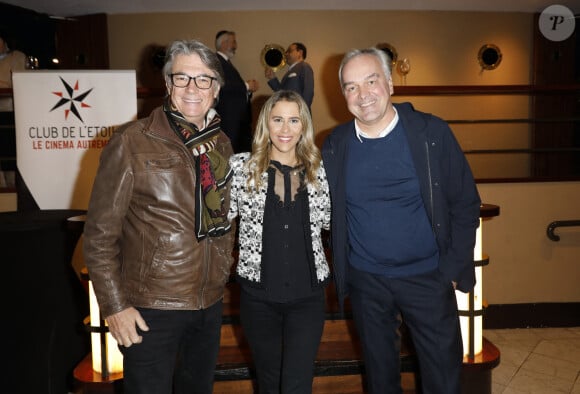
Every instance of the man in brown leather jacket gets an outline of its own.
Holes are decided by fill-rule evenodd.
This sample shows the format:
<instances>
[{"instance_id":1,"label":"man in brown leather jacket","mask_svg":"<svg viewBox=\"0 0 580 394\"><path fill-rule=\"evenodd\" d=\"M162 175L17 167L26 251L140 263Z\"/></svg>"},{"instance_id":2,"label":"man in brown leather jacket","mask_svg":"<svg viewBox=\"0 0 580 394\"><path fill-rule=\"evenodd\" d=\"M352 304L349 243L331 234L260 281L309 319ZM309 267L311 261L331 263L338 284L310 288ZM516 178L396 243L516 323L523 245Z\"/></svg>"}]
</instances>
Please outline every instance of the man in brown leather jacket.
<instances>
[{"instance_id":1,"label":"man in brown leather jacket","mask_svg":"<svg viewBox=\"0 0 580 394\"><path fill-rule=\"evenodd\" d=\"M168 47L163 72L168 94L163 105L153 110L149 117L120 127L103 151L98 172L94 183L84 231L84 257L102 313L124 356L124 393L211 393L215 366L219 347L224 288L232 262L233 230L227 220L231 171L227 161L233 152L228 137L220 130L220 117L213 108L224 80L221 66L214 52L198 41L176 41Z\"/></svg>"}]
</instances>

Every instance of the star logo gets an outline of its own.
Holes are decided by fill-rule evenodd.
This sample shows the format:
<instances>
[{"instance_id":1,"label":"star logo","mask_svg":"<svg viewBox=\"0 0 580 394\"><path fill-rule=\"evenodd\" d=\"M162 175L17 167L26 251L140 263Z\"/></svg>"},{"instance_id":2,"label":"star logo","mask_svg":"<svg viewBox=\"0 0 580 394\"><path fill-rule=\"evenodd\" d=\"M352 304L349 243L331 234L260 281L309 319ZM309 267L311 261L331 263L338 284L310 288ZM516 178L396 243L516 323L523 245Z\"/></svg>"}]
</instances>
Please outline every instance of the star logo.
<instances>
[{"instance_id":1,"label":"star logo","mask_svg":"<svg viewBox=\"0 0 580 394\"><path fill-rule=\"evenodd\" d=\"M84 100L91 92L94 89L92 88L84 92L85 93L78 94L79 86L78 79L75 83L73 88L61 77L59 77L63 84L66 90L66 95L62 92L51 92L57 96L61 98L54 106L50 111L51 112L56 109L68 104L70 106L64 110L65 120L67 119L70 113L74 114L80 121L84 123L82 118L77 107L79 104L81 108L90 108L91 106L85 103Z\"/></svg>"}]
</instances>

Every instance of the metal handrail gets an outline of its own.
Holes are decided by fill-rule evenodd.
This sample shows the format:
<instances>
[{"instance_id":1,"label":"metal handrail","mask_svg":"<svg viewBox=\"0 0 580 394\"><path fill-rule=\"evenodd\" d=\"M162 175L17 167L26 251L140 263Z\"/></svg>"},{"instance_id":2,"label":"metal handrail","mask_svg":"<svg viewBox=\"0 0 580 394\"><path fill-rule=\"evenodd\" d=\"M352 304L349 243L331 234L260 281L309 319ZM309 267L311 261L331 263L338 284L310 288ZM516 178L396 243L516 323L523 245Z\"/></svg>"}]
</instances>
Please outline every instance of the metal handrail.
<instances>
[{"instance_id":1,"label":"metal handrail","mask_svg":"<svg viewBox=\"0 0 580 394\"><path fill-rule=\"evenodd\" d=\"M547 235L550 240L555 241L559 241L560 239L559 235L554 234L554 230L559 227L563 227L580 226L580 220L565 220L561 221L554 221L549 224L547 228Z\"/></svg>"}]
</instances>

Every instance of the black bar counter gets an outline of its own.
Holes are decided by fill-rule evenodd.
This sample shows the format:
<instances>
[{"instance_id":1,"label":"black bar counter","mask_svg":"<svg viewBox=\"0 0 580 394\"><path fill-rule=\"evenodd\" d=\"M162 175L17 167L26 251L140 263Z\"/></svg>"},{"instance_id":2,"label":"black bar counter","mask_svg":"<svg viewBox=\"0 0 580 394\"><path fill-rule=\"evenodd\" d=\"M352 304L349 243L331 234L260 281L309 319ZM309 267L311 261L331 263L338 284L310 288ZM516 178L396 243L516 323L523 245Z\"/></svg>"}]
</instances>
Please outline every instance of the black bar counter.
<instances>
[{"instance_id":1,"label":"black bar counter","mask_svg":"<svg viewBox=\"0 0 580 394\"><path fill-rule=\"evenodd\" d=\"M0 213L0 253L2 264L3 313L4 337L3 364L9 368L4 376L0 391L7 393L66 393L72 390L74 366L90 351L90 338L83 325L83 320L89 313L88 296L71 264L71 258L83 229L68 224L67 218L87 213L80 210L39 210L35 211Z\"/></svg>"}]
</instances>

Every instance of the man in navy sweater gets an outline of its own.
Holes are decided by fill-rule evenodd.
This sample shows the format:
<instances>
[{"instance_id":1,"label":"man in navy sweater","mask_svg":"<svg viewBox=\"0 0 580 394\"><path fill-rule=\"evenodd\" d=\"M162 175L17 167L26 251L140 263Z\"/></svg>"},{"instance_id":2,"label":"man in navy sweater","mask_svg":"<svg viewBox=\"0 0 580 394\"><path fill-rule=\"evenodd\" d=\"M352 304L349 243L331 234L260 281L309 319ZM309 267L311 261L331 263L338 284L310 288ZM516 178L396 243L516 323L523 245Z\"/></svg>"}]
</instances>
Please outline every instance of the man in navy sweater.
<instances>
[{"instance_id":1,"label":"man in navy sweater","mask_svg":"<svg viewBox=\"0 0 580 394\"><path fill-rule=\"evenodd\" d=\"M417 111L408 103L392 104L393 85L388 56L378 48L354 50L345 55L339 70L340 83L349 110L356 119L337 127L325 141L322 153L332 198L332 251L335 283L341 307L346 296L350 297L353 316L362 344L369 393L400 393L400 338L398 332L402 319L409 329L418 359L423 393L456 394L460 392L460 375L462 363L462 346L456 300L454 289L469 293L475 283L473 252L481 202L470 168L460 147L447 124L438 117Z\"/></svg>"}]
</instances>

